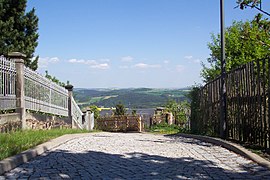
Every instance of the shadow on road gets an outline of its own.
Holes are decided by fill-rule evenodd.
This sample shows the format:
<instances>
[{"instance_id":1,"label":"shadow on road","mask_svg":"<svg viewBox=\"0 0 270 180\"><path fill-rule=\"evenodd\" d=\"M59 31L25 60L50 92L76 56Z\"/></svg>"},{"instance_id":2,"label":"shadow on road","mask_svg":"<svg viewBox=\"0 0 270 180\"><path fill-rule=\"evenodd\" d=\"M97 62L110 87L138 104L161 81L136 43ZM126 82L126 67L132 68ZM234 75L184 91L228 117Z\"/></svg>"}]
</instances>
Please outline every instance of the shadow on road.
<instances>
[{"instance_id":1,"label":"shadow on road","mask_svg":"<svg viewBox=\"0 0 270 180\"><path fill-rule=\"evenodd\" d=\"M136 152L122 155L118 154L110 154L102 152L89 151L84 153L73 153L66 151L55 151L39 157L19 167L16 171L5 174L7 178L11 176L19 178L22 177L29 177L34 179L42 177L52 179L62 178L81 179L158 179L184 179L188 178L195 179L237 179L254 178L253 176L255 172L248 171L243 168L241 173L230 171L217 167L217 165L210 161L197 160L193 158L184 157L174 158L169 158L161 156L139 153Z\"/></svg>"}]
</instances>

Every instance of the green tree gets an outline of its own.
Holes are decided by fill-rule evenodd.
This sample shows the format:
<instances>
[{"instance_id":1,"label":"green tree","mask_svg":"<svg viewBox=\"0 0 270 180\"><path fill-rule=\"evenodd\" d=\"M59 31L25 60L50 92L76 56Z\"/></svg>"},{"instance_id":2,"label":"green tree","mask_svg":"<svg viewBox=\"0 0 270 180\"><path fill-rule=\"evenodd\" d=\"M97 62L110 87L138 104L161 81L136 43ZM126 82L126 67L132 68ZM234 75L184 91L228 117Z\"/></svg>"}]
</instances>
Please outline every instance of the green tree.
<instances>
[{"instance_id":1,"label":"green tree","mask_svg":"<svg viewBox=\"0 0 270 180\"><path fill-rule=\"evenodd\" d=\"M122 103L118 103L120 104L117 104L115 108L116 108L113 113L115 115L125 115L126 114L126 110L123 104Z\"/></svg>"},{"instance_id":2,"label":"green tree","mask_svg":"<svg viewBox=\"0 0 270 180\"><path fill-rule=\"evenodd\" d=\"M1 34L0 39L0 55L6 55L11 52L17 51L26 54L25 65L31 69L36 70L38 66L38 57L34 57L34 51L38 44L37 40L39 36L37 32L38 28L38 18L35 14L35 8L26 13L26 6L27 0L0 0L0 30Z\"/></svg>"},{"instance_id":3,"label":"green tree","mask_svg":"<svg viewBox=\"0 0 270 180\"><path fill-rule=\"evenodd\" d=\"M169 100L166 105L166 111L172 113L175 119L175 124L180 125L180 124L184 124L186 123L188 119L190 106L188 102L187 101L183 101L179 103L173 100Z\"/></svg>"},{"instance_id":4,"label":"green tree","mask_svg":"<svg viewBox=\"0 0 270 180\"><path fill-rule=\"evenodd\" d=\"M95 120L99 119L100 115L100 111L98 107L94 105L90 105L89 107L92 113L93 111L94 115L94 118Z\"/></svg>"},{"instance_id":5,"label":"green tree","mask_svg":"<svg viewBox=\"0 0 270 180\"><path fill-rule=\"evenodd\" d=\"M269 16L270 16L270 14L264 10L262 8L262 0L238 0L236 1L238 5L237 7L238 7L243 10L244 9L248 7L250 8L254 8L263 13Z\"/></svg>"},{"instance_id":6,"label":"green tree","mask_svg":"<svg viewBox=\"0 0 270 180\"><path fill-rule=\"evenodd\" d=\"M55 77L56 76L51 76L48 72L46 69L45 74L46 72L45 77L49 79L53 82L63 87L64 87L67 85L63 82L62 82ZM67 84L69 84L69 81L67 81Z\"/></svg>"},{"instance_id":7,"label":"green tree","mask_svg":"<svg viewBox=\"0 0 270 180\"><path fill-rule=\"evenodd\" d=\"M133 109L132 111L132 115L135 116L137 115L137 113L136 109Z\"/></svg>"},{"instance_id":8,"label":"green tree","mask_svg":"<svg viewBox=\"0 0 270 180\"><path fill-rule=\"evenodd\" d=\"M254 60L266 58L270 55L269 46L270 48L270 40L269 25L270 23L268 19L262 19L262 14L258 14L252 21L241 22L234 22L230 27L226 28L225 36L226 46L226 71L229 71L241 65L249 62ZM206 83L214 79L220 75L221 62L220 61L220 35L212 35L212 42L208 44L208 48L209 48L211 52L210 56L207 60L210 66L203 64L203 68L201 74L201 75Z\"/></svg>"}]
</instances>

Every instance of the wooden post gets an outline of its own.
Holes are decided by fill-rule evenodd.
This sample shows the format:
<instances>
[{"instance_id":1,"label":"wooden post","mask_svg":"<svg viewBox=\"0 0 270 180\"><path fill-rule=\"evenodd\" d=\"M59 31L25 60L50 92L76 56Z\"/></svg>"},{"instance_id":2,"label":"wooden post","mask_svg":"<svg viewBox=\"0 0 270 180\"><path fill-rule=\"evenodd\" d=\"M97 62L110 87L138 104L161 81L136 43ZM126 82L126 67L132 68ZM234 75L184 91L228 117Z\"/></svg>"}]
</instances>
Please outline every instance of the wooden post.
<instances>
[{"instance_id":1,"label":"wooden post","mask_svg":"<svg viewBox=\"0 0 270 180\"><path fill-rule=\"evenodd\" d=\"M22 124L22 129L27 129L25 116L26 112L25 105L25 100L24 95L25 97L24 86L24 59L26 56L26 55L19 52L13 52L8 54L9 58L15 60L16 76L16 112L19 113L19 117Z\"/></svg>"}]
</instances>

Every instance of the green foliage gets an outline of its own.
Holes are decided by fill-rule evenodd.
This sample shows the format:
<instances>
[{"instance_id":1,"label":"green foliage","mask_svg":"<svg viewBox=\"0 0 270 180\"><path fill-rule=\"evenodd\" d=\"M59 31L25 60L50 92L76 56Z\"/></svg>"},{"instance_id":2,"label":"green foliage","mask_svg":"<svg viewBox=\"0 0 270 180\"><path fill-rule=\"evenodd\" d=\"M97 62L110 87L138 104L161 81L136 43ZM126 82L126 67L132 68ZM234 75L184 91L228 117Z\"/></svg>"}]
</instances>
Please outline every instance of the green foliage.
<instances>
[{"instance_id":1,"label":"green foliage","mask_svg":"<svg viewBox=\"0 0 270 180\"><path fill-rule=\"evenodd\" d=\"M166 123L160 123L160 124L152 126L149 130L149 131L153 133L164 134L173 134L182 133L186 133L190 132L188 130L184 128L180 128L179 126L175 125L169 125Z\"/></svg>"},{"instance_id":2,"label":"green foliage","mask_svg":"<svg viewBox=\"0 0 270 180\"><path fill-rule=\"evenodd\" d=\"M226 70L227 72L242 65L257 59L265 59L269 57L270 53L269 49L270 45L270 35L269 31L270 27L270 23L268 19L262 19L262 15L258 14L252 21L241 22L233 22L232 26L231 26L226 29L225 35L226 65ZM203 64L203 68L201 74L205 82L209 82L219 76L221 71L220 52L220 35L212 35L212 42L208 44L208 46L211 52L210 56L207 60L210 65L209 67Z\"/></svg>"},{"instance_id":3,"label":"green foliage","mask_svg":"<svg viewBox=\"0 0 270 180\"><path fill-rule=\"evenodd\" d=\"M54 76L49 75L47 70L46 69L45 74L46 72L45 77L49 79L53 82L54 82L59 85L63 87L64 87L67 85L59 80ZM67 84L69 84L69 81L67 81Z\"/></svg>"},{"instance_id":4,"label":"green foliage","mask_svg":"<svg viewBox=\"0 0 270 180\"><path fill-rule=\"evenodd\" d=\"M100 111L98 107L94 105L93 105L89 106L89 107L92 113L93 111L94 115L94 119L96 120L99 119L100 115Z\"/></svg>"},{"instance_id":5,"label":"green foliage","mask_svg":"<svg viewBox=\"0 0 270 180\"><path fill-rule=\"evenodd\" d=\"M161 106L165 104L170 99L178 101L188 100L185 96L189 92L190 88L178 89L158 89L140 88L138 89L116 89L118 90L112 89L74 89L74 96L77 102L83 103L82 107L83 106L96 105L99 107L103 106L104 107L114 107L116 102L122 102L125 106L133 109L138 108L153 108Z\"/></svg>"},{"instance_id":6,"label":"green foliage","mask_svg":"<svg viewBox=\"0 0 270 180\"><path fill-rule=\"evenodd\" d=\"M125 115L126 114L126 110L124 105L123 104L119 102L120 103L116 105L115 108L116 108L113 112L113 114L118 116Z\"/></svg>"},{"instance_id":7,"label":"green foliage","mask_svg":"<svg viewBox=\"0 0 270 180\"><path fill-rule=\"evenodd\" d=\"M134 108L132 111L132 115L135 116L137 115L137 112Z\"/></svg>"},{"instance_id":8,"label":"green foliage","mask_svg":"<svg viewBox=\"0 0 270 180\"><path fill-rule=\"evenodd\" d=\"M191 113L190 118L191 132L196 134L196 133L200 132L200 128L202 128L202 126L200 124L200 117L198 117L200 111L200 107L199 94L201 87L199 86L194 86L188 95L191 101Z\"/></svg>"},{"instance_id":9,"label":"green foliage","mask_svg":"<svg viewBox=\"0 0 270 180\"><path fill-rule=\"evenodd\" d=\"M177 101L172 100L168 101L165 107L166 107L167 112L171 112L175 118L175 121L177 125L185 125L188 120L189 116L189 112L190 106L188 102L186 101L182 101L178 103L176 102Z\"/></svg>"},{"instance_id":10,"label":"green foliage","mask_svg":"<svg viewBox=\"0 0 270 180\"><path fill-rule=\"evenodd\" d=\"M39 36L37 32L38 28L38 18L35 14L35 8L26 13L26 6L27 0L0 0L0 30L1 34L0 39L0 54L7 56L8 53L16 51L26 54L25 65L31 69L36 70L38 66L38 57L34 58L34 51L38 44L38 36Z\"/></svg>"},{"instance_id":11,"label":"green foliage","mask_svg":"<svg viewBox=\"0 0 270 180\"><path fill-rule=\"evenodd\" d=\"M41 130L35 131L31 130L23 131L19 131L8 133L0 133L0 160L17 154L21 152L36 146L39 144L43 143L54 138L61 136L65 134L86 133L90 132L85 130L69 129L54 129L52 130Z\"/></svg>"},{"instance_id":12,"label":"green foliage","mask_svg":"<svg viewBox=\"0 0 270 180\"><path fill-rule=\"evenodd\" d=\"M239 5L240 9L243 9L247 7L251 7L254 8L254 7L259 5L261 2L261 0L237 0L237 4Z\"/></svg>"},{"instance_id":13,"label":"green foliage","mask_svg":"<svg viewBox=\"0 0 270 180\"><path fill-rule=\"evenodd\" d=\"M266 15L270 16L270 14L266 11L262 9L262 0L238 0L236 1L238 5L237 7L238 7L242 10L246 9L247 7L252 8L254 8L263 13Z\"/></svg>"}]
</instances>

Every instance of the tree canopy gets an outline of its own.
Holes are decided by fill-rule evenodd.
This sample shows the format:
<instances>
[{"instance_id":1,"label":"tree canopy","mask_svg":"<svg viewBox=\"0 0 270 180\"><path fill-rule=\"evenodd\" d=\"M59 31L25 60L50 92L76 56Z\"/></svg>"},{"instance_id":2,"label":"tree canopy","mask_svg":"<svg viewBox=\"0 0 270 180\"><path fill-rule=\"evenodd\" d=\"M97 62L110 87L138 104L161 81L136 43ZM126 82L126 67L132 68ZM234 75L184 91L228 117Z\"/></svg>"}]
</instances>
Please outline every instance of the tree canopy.
<instances>
[{"instance_id":1,"label":"tree canopy","mask_svg":"<svg viewBox=\"0 0 270 180\"><path fill-rule=\"evenodd\" d=\"M35 14L35 10L34 8L28 12L26 12L26 6L27 0L0 0L0 30L1 34L0 39L0 55L8 55L8 53L16 51L26 54L25 65L31 69L36 70L38 66L38 57L34 58L35 47L36 48L38 44L38 36L39 36L37 32L38 28L38 18Z\"/></svg>"},{"instance_id":2,"label":"tree canopy","mask_svg":"<svg viewBox=\"0 0 270 180\"><path fill-rule=\"evenodd\" d=\"M244 22L233 22L233 24L225 30L225 35L226 67L227 72L241 65L249 62L254 60L261 59L269 57L270 53L269 49L270 45L270 23L268 19L263 19L262 14L258 14L253 20ZM221 71L220 52L220 34L216 35L212 34L212 41L207 45L211 52L210 56L207 60L210 66L203 64L203 68L201 74L205 82L209 82L219 76Z\"/></svg>"},{"instance_id":3,"label":"tree canopy","mask_svg":"<svg viewBox=\"0 0 270 180\"><path fill-rule=\"evenodd\" d=\"M46 69L45 74L46 72L45 77L49 79L53 82L63 87L67 86L66 85L64 82L62 82L54 76L50 75ZM67 81L67 85L69 84L69 81Z\"/></svg>"},{"instance_id":4,"label":"tree canopy","mask_svg":"<svg viewBox=\"0 0 270 180\"><path fill-rule=\"evenodd\" d=\"M188 119L189 114L188 113L190 106L188 102L186 101L182 101L178 103L177 102L173 100L169 100L166 105L166 111L172 113L175 119L175 124L180 125L182 125L186 123Z\"/></svg>"},{"instance_id":5,"label":"tree canopy","mask_svg":"<svg viewBox=\"0 0 270 180\"><path fill-rule=\"evenodd\" d=\"M262 0L237 0L238 7L243 10L244 9L248 7L257 9L259 11L262 13L267 15L270 16L270 14L264 10L263 11L262 4Z\"/></svg>"},{"instance_id":6,"label":"tree canopy","mask_svg":"<svg viewBox=\"0 0 270 180\"><path fill-rule=\"evenodd\" d=\"M121 103L120 102L114 107L116 108L113 112L114 115L119 115L117 116L124 115L126 114L126 110L125 106Z\"/></svg>"}]
</instances>

